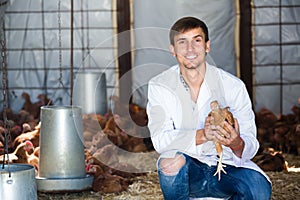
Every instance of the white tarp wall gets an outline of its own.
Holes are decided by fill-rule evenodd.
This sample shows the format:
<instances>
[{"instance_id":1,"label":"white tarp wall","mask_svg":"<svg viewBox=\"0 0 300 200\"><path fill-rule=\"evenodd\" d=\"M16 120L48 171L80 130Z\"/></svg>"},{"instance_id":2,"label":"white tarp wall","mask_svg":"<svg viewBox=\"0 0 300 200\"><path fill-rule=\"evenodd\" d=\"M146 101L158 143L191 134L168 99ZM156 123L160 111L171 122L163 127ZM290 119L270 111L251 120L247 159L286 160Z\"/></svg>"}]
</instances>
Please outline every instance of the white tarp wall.
<instances>
[{"instance_id":1,"label":"white tarp wall","mask_svg":"<svg viewBox=\"0 0 300 200\"><path fill-rule=\"evenodd\" d=\"M222 68L229 72L236 74L235 52L234 46L235 12L235 0L184 0L135 0L133 5L134 25L134 34L135 38L134 43L135 50L134 55L135 57L133 79L134 77L134 90L138 89L135 93L135 101L142 106L146 106L147 94L147 83L150 78L176 63L176 61L169 52L169 41L168 34L170 28L175 21L181 17L186 16L192 16L197 17L206 22L209 30L211 45L211 51L208 55L211 57L210 62L214 62L217 66Z\"/></svg>"},{"instance_id":2,"label":"white tarp wall","mask_svg":"<svg viewBox=\"0 0 300 200\"><path fill-rule=\"evenodd\" d=\"M70 99L70 1L61 0L61 19L61 48L59 44L58 1L29 0L10 0L4 15L7 64L9 106L16 111L22 106L23 100L21 96L22 92L27 92L31 95L33 103L38 94L45 93L53 100L56 105L69 105ZM236 74L235 52L234 45L234 32L236 16L235 11L235 0L134 0L132 12L133 16L134 66L133 71L134 101L145 107L147 96L147 82L152 77L177 62L169 53L169 41L168 34L170 26L179 18L185 16L197 16L206 22L209 28L211 44L210 61L229 72ZM299 68L300 64L299 50L300 32L299 26L300 18L300 2L296 0L253 0L253 17L254 87L254 105L256 111L264 106L277 113L288 113L293 105L297 104L300 88ZM115 13L115 0L91 0L87 1L79 0L74 0L74 73L82 69L105 72L107 81L108 97L114 92L116 81L115 50L116 50L114 17ZM63 86L59 81L61 71L62 77ZM60 50L62 57L61 64L59 60Z\"/></svg>"},{"instance_id":3,"label":"white tarp wall","mask_svg":"<svg viewBox=\"0 0 300 200\"><path fill-rule=\"evenodd\" d=\"M15 111L19 110L23 104L22 92L26 92L30 94L33 102L37 101L36 96L39 94L48 94L48 97L57 105L70 105L70 82L71 28L70 24L71 18L71 0L54 0L48 1L44 0L10 0L5 13L5 28L6 50L7 62L9 106ZM115 64L115 51L116 47L113 37L116 29L113 24L113 18L115 10L115 0L90 0L86 1L80 0L74 0L74 41L73 51L74 59L74 84L76 81L76 72L83 70L88 71L105 72L106 76L109 97L114 88L116 79L115 74L116 69ZM62 85L59 80L61 74ZM60 1L60 12L58 10ZM61 52L61 62L59 60ZM58 36L61 31L61 37Z\"/></svg>"},{"instance_id":4,"label":"white tarp wall","mask_svg":"<svg viewBox=\"0 0 300 200\"><path fill-rule=\"evenodd\" d=\"M300 0L253 0L254 19L253 31L255 32L253 44L254 48L254 95L255 99L254 104L257 111L264 107L269 109L277 114L282 113L284 114L291 113L291 108L295 105L299 106L298 101L300 97L300 12Z\"/></svg>"}]
</instances>

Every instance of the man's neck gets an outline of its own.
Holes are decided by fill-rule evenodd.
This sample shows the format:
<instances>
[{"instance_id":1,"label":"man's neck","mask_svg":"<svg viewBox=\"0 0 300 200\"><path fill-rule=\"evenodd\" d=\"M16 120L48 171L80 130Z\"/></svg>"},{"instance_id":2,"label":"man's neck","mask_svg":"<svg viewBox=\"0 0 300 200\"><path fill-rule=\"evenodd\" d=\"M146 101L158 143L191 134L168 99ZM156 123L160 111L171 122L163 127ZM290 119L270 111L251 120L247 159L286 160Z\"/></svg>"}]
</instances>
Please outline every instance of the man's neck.
<instances>
[{"instance_id":1,"label":"man's neck","mask_svg":"<svg viewBox=\"0 0 300 200\"><path fill-rule=\"evenodd\" d=\"M204 65L200 67L195 69L191 69L181 68L181 73L184 79L184 80L189 87L192 100L195 102L197 101L198 96L200 89L201 86L204 79L206 68L206 66Z\"/></svg>"},{"instance_id":2,"label":"man's neck","mask_svg":"<svg viewBox=\"0 0 300 200\"><path fill-rule=\"evenodd\" d=\"M189 86L190 87L197 89L195 88L200 88L202 82L203 82L205 74L206 69L206 65L205 64L195 69L189 69L183 68L185 67L180 68L181 73L184 79Z\"/></svg>"}]
</instances>

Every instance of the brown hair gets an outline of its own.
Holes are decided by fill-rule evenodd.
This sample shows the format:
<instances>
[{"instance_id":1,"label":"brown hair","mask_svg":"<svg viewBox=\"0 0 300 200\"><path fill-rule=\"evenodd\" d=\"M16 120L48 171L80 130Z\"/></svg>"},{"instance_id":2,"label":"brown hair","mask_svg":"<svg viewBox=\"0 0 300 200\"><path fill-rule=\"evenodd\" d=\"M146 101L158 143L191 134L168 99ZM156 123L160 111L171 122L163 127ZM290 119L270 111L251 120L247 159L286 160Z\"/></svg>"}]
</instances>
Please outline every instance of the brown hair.
<instances>
[{"instance_id":1,"label":"brown hair","mask_svg":"<svg viewBox=\"0 0 300 200\"><path fill-rule=\"evenodd\" d=\"M173 26L171 28L169 34L170 43L173 45L174 45L174 37L180 33L182 33L188 30L190 30L196 28L201 28L203 31L205 35L205 42L209 41L209 38L208 29L205 23L202 21L194 17L183 17L175 22Z\"/></svg>"}]
</instances>

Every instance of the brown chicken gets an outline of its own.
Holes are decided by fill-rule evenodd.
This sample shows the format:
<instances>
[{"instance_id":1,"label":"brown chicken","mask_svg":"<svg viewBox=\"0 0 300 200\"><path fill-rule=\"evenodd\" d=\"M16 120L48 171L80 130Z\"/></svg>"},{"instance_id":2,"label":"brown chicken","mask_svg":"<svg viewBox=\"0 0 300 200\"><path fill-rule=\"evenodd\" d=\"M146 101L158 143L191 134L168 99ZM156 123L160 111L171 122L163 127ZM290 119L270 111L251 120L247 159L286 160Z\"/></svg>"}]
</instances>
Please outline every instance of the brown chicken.
<instances>
[{"instance_id":1,"label":"brown chicken","mask_svg":"<svg viewBox=\"0 0 300 200\"><path fill-rule=\"evenodd\" d=\"M118 162L111 166L109 170L110 174L115 175L117 175L126 178L133 178L137 176L145 175L145 173L140 173L138 168L137 170L137 168L132 165L134 164Z\"/></svg>"},{"instance_id":2,"label":"brown chicken","mask_svg":"<svg viewBox=\"0 0 300 200\"><path fill-rule=\"evenodd\" d=\"M48 98L46 94L39 94L37 97L38 101L39 99L39 104L42 106L48 106L53 105L53 101L52 100Z\"/></svg>"},{"instance_id":3,"label":"brown chicken","mask_svg":"<svg viewBox=\"0 0 300 200\"><path fill-rule=\"evenodd\" d=\"M103 174L104 174L104 170L103 169L100 165L94 164L90 164L86 166L86 172L89 174L94 175L92 176L97 177Z\"/></svg>"},{"instance_id":4,"label":"brown chicken","mask_svg":"<svg viewBox=\"0 0 300 200\"><path fill-rule=\"evenodd\" d=\"M22 110L24 110L28 112L33 115L35 119L38 118L39 118L40 112L40 107L43 105L39 102L33 103L32 102L29 94L25 92L24 93L23 91L22 96L25 100L25 101L23 105Z\"/></svg>"},{"instance_id":5,"label":"brown chicken","mask_svg":"<svg viewBox=\"0 0 300 200\"><path fill-rule=\"evenodd\" d=\"M116 122L119 128L124 130L127 131L131 130L132 127L146 126L148 122L148 118L146 113L146 109L139 106L139 105L132 103L125 103L120 100L119 97L115 96L111 96L110 98L113 103L114 107L112 111ZM117 119L116 116L120 116Z\"/></svg>"},{"instance_id":6,"label":"brown chicken","mask_svg":"<svg viewBox=\"0 0 300 200\"><path fill-rule=\"evenodd\" d=\"M5 141L5 134L8 139L7 140L7 147L9 151L16 148L13 148L13 141L16 137L20 135L22 131L20 126L15 124L16 123L9 123L13 125L14 126L9 125L10 127L5 128L4 126L0 126L0 142L2 142L3 146L6 142Z\"/></svg>"},{"instance_id":7,"label":"brown chicken","mask_svg":"<svg viewBox=\"0 0 300 200\"><path fill-rule=\"evenodd\" d=\"M278 120L276 115L273 112L266 108L262 108L259 112L256 113L255 120L258 127L263 128L268 128L273 126L274 124Z\"/></svg>"},{"instance_id":8,"label":"brown chicken","mask_svg":"<svg viewBox=\"0 0 300 200\"><path fill-rule=\"evenodd\" d=\"M223 123L221 122L227 121L230 125L234 126L234 119L232 114L229 110L229 107L221 108L220 107L217 101L213 101L210 103L211 111L209 114L209 116L213 116L214 120L210 122L212 123L211 124L216 125L220 125ZM217 170L214 176L218 174L218 180L220 180L221 176L221 172L224 172L226 175L226 171L222 168L227 166L222 164L223 150L222 145L216 141L215 140L216 149L219 159L218 158ZM227 131L225 125L223 128Z\"/></svg>"},{"instance_id":9,"label":"brown chicken","mask_svg":"<svg viewBox=\"0 0 300 200\"><path fill-rule=\"evenodd\" d=\"M89 150L92 154L99 149L110 143L110 142L106 134L102 131L98 131L95 135L93 135L92 139L91 143L92 141L91 148L90 146Z\"/></svg>"},{"instance_id":10,"label":"brown chicken","mask_svg":"<svg viewBox=\"0 0 300 200\"><path fill-rule=\"evenodd\" d=\"M2 155L0 157L1 162L3 161L3 157L5 156L5 161L8 161L14 163L23 163L28 164L28 154L26 153L30 153L29 154L33 152L34 148L33 144L29 141L24 141L24 142L18 145L14 152L8 154L8 158L7 159L7 155Z\"/></svg>"},{"instance_id":11,"label":"brown chicken","mask_svg":"<svg viewBox=\"0 0 300 200\"><path fill-rule=\"evenodd\" d=\"M119 162L119 158L117 154L117 147L115 145L111 144L108 144L103 147L98 149L93 155L93 157L94 157L104 164L110 166L115 163L118 162Z\"/></svg>"},{"instance_id":12,"label":"brown chicken","mask_svg":"<svg viewBox=\"0 0 300 200\"><path fill-rule=\"evenodd\" d=\"M118 171L105 165L96 158L92 156L89 156L86 161L86 172L91 175L94 176L93 185L92 187L94 192L114 193L119 192L126 190L128 186L130 183L129 179L126 178L119 175L125 175L123 174L118 175Z\"/></svg>"},{"instance_id":13,"label":"brown chicken","mask_svg":"<svg viewBox=\"0 0 300 200\"><path fill-rule=\"evenodd\" d=\"M83 114L82 116L83 120L83 124L86 131L87 130L91 132L97 132L99 130L104 129L105 126L107 122L108 118L108 117L100 115L101 114Z\"/></svg>"},{"instance_id":14,"label":"brown chicken","mask_svg":"<svg viewBox=\"0 0 300 200\"><path fill-rule=\"evenodd\" d=\"M114 132L119 132L121 130L118 126L116 122L116 119L118 119L118 115L114 116L109 117L109 118L106 123L103 130L106 131L106 130L110 130Z\"/></svg>"},{"instance_id":15,"label":"brown chicken","mask_svg":"<svg viewBox=\"0 0 300 200\"><path fill-rule=\"evenodd\" d=\"M133 104L129 104L129 112L132 119L138 126L147 126L148 121L148 117L146 111L146 109L141 107L137 105L132 103Z\"/></svg>"},{"instance_id":16,"label":"brown chicken","mask_svg":"<svg viewBox=\"0 0 300 200\"><path fill-rule=\"evenodd\" d=\"M118 193L126 190L128 187L132 182L131 180L116 175L112 175L108 173L104 173L104 174L99 175L101 176L94 177L93 185L92 187L94 192L113 193Z\"/></svg>"},{"instance_id":17,"label":"brown chicken","mask_svg":"<svg viewBox=\"0 0 300 200\"><path fill-rule=\"evenodd\" d=\"M287 149L287 153L296 155L300 155L300 139L299 141L300 135L300 123L293 125L291 129L287 134L286 137L287 137L286 142Z\"/></svg>"},{"instance_id":18,"label":"brown chicken","mask_svg":"<svg viewBox=\"0 0 300 200\"><path fill-rule=\"evenodd\" d=\"M27 158L28 164L29 164L35 167L36 171L38 171L39 167L39 153L40 147L36 147L36 149L35 147L33 153L30 154L26 151L25 153L27 154Z\"/></svg>"},{"instance_id":19,"label":"brown chicken","mask_svg":"<svg viewBox=\"0 0 300 200\"><path fill-rule=\"evenodd\" d=\"M21 125L25 123L29 125L32 130L37 124L37 123L33 114L30 114L28 111L24 110L20 110L17 114L17 118L16 122L15 120L16 124Z\"/></svg>"},{"instance_id":20,"label":"brown chicken","mask_svg":"<svg viewBox=\"0 0 300 200\"><path fill-rule=\"evenodd\" d=\"M24 133L29 132L33 130L31 126L27 123L23 123L22 126L22 133Z\"/></svg>"},{"instance_id":21,"label":"brown chicken","mask_svg":"<svg viewBox=\"0 0 300 200\"><path fill-rule=\"evenodd\" d=\"M88 173L92 173L90 172L92 171L96 168L92 168L92 166L96 166L96 165L100 167L103 171L105 171L109 170L109 167L108 166L104 164L99 160L95 157L91 155L87 156L85 161L86 165L86 170ZM92 172L95 173L95 172L96 171Z\"/></svg>"},{"instance_id":22,"label":"brown chicken","mask_svg":"<svg viewBox=\"0 0 300 200\"><path fill-rule=\"evenodd\" d=\"M283 151L287 150L286 149L285 145L287 140L287 136L290 130L290 125L289 125L284 122L276 122L274 125L273 134L270 141L273 147L276 147L274 148L278 149L283 152Z\"/></svg>"},{"instance_id":23,"label":"brown chicken","mask_svg":"<svg viewBox=\"0 0 300 200\"><path fill-rule=\"evenodd\" d=\"M27 140L28 140L32 142L34 146L35 147L39 146L40 127L40 125L37 125L33 131L28 132L20 134L19 136L14 139L13 146L15 147L19 145L21 143Z\"/></svg>"},{"instance_id":24,"label":"brown chicken","mask_svg":"<svg viewBox=\"0 0 300 200\"><path fill-rule=\"evenodd\" d=\"M282 152L273 150L275 149L269 148L267 149L265 149L263 153L254 157L252 160L264 171L276 171L274 172L288 171L288 165L284 158Z\"/></svg>"}]
</instances>

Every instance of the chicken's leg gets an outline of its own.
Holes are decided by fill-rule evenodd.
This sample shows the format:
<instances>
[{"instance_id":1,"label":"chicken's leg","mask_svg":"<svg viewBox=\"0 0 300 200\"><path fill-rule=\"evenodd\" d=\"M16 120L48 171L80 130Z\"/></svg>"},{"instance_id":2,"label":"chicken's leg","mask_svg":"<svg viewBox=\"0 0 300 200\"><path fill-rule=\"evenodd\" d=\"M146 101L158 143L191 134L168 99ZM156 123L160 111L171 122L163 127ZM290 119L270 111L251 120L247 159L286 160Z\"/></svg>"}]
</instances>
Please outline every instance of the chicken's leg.
<instances>
[{"instance_id":1,"label":"chicken's leg","mask_svg":"<svg viewBox=\"0 0 300 200\"><path fill-rule=\"evenodd\" d=\"M226 175L227 174L223 167L226 167L226 165L223 165L222 162L223 151L222 146L220 143L216 142L215 143L216 147L216 151L217 151L219 157L217 166L217 170L214 175L215 177L218 173L218 180L222 179L221 178L221 174L223 171Z\"/></svg>"},{"instance_id":2,"label":"chicken's leg","mask_svg":"<svg viewBox=\"0 0 300 200\"><path fill-rule=\"evenodd\" d=\"M222 125L222 122L226 120L228 123L234 127L234 119L232 114L229 110L229 107L221 108L220 107L218 103L218 101L212 101L210 105L212 110L209 114L209 116L213 116L213 121L212 119L211 124L216 125ZM226 172L223 167L226 167L226 165L223 165L222 162L223 151L222 146L219 142L215 141L216 149L217 153L219 157L217 165L217 170L214 176L218 174L218 180L222 179L221 178L221 174L223 171L226 175ZM225 127L223 126L224 129L228 132L230 131Z\"/></svg>"}]
</instances>

